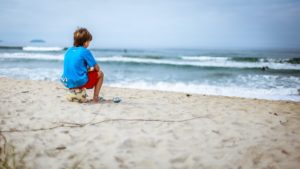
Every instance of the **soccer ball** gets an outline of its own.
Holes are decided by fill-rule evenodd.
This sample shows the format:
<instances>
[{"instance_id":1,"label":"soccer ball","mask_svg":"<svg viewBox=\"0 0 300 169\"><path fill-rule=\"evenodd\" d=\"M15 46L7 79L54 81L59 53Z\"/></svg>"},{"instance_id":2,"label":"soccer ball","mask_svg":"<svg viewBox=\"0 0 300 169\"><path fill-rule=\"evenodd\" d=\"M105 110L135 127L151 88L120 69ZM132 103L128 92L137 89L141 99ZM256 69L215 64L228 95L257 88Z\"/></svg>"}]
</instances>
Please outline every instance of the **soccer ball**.
<instances>
[{"instance_id":1,"label":"soccer ball","mask_svg":"<svg viewBox=\"0 0 300 169\"><path fill-rule=\"evenodd\" d=\"M82 89L70 89L67 95L67 99L72 102L76 102L83 103L87 102L87 98L86 89L84 88Z\"/></svg>"}]
</instances>

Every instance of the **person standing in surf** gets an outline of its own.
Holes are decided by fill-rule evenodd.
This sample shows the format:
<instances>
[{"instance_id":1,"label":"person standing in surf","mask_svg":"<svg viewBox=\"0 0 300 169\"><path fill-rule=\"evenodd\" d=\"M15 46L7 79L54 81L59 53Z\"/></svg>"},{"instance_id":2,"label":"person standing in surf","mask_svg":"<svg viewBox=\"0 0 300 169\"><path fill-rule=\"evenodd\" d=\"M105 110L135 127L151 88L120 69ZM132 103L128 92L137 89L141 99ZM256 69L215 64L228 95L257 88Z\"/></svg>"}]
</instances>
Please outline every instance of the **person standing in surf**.
<instances>
[{"instance_id":1,"label":"person standing in surf","mask_svg":"<svg viewBox=\"0 0 300 169\"><path fill-rule=\"evenodd\" d=\"M64 56L64 65L63 74L61 80L66 87L72 90L81 89L85 91L85 89L90 89L94 88L93 103L99 102L99 94L103 83L104 75L92 54L88 48L92 40L92 36L90 32L85 28L78 28L74 33L74 40L73 47L68 48Z\"/></svg>"}]
</instances>

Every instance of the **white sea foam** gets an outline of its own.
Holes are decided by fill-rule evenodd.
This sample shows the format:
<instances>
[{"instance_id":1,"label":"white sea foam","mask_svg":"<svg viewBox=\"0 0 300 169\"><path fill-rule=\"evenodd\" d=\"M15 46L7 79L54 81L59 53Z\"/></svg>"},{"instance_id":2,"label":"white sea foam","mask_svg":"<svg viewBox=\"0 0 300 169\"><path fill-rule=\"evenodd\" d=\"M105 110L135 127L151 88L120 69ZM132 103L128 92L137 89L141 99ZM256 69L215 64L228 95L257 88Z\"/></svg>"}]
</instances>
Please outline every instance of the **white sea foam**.
<instances>
[{"instance_id":1,"label":"white sea foam","mask_svg":"<svg viewBox=\"0 0 300 169\"><path fill-rule=\"evenodd\" d=\"M230 96L248 98L255 98L271 100L283 100L300 101L300 97L296 88L280 88L268 89L246 88L235 86L225 87L209 85L202 84L186 83L181 82L177 83L159 82L150 84L144 81L137 81L135 82L131 82L113 83L108 85L114 87L121 87L138 89L153 90L169 91L178 92L193 93L200 94L213 95L226 96Z\"/></svg>"},{"instance_id":2,"label":"white sea foam","mask_svg":"<svg viewBox=\"0 0 300 169\"><path fill-rule=\"evenodd\" d=\"M62 54L53 54L37 53L25 53L19 52L21 53L0 53L0 58L6 58L10 59L8 58L15 59L28 59L45 60L62 60L64 59L64 55Z\"/></svg>"},{"instance_id":3,"label":"white sea foam","mask_svg":"<svg viewBox=\"0 0 300 169\"><path fill-rule=\"evenodd\" d=\"M61 51L65 49L61 47L40 47L26 46L28 47L23 47L23 50L26 51Z\"/></svg>"},{"instance_id":4,"label":"white sea foam","mask_svg":"<svg viewBox=\"0 0 300 169\"><path fill-rule=\"evenodd\" d=\"M23 79L37 80L41 80L58 81L60 78L62 70L57 68L58 69L48 68L25 68L15 67L13 68L0 68L0 75L3 76L12 78Z\"/></svg>"},{"instance_id":5,"label":"white sea foam","mask_svg":"<svg viewBox=\"0 0 300 169\"><path fill-rule=\"evenodd\" d=\"M186 60L202 61L226 61L229 59L226 57L219 57L203 56L182 56L181 59Z\"/></svg>"},{"instance_id":6,"label":"white sea foam","mask_svg":"<svg viewBox=\"0 0 300 169\"><path fill-rule=\"evenodd\" d=\"M105 85L116 87L120 87L140 89L153 90L169 91L191 93L212 95L231 96L241 97L248 98L255 98L273 100L285 100L300 101L300 96L298 92L298 84L300 83L300 79L296 77L283 77L278 80L279 76L267 75L256 75L252 76L248 75L244 76L240 75L237 79L239 79L239 82L231 81L227 81L221 84L223 86L197 82L178 82L174 83L170 82L150 82L142 80L135 80L122 77L117 77L117 82L106 82ZM21 79L42 80L59 81L62 72L62 68L56 67L58 68L35 68L13 67L7 68L0 68L0 76L10 77L15 78ZM285 87L281 85L275 83L283 81L286 83L290 81L290 87ZM245 83L250 80L250 81L255 81L255 83L244 85L240 85ZM108 78L114 76L106 74ZM264 84L268 82L269 87ZM109 79L106 80L110 81Z\"/></svg>"}]
</instances>

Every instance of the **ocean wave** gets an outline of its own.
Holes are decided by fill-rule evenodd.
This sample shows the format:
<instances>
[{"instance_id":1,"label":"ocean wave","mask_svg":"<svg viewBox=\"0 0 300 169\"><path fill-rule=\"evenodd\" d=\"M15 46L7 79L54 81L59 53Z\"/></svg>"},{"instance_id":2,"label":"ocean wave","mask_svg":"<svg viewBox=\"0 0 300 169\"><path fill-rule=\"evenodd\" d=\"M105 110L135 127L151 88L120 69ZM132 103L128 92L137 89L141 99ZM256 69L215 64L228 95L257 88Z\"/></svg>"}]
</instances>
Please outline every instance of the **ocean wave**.
<instances>
[{"instance_id":1,"label":"ocean wave","mask_svg":"<svg viewBox=\"0 0 300 169\"><path fill-rule=\"evenodd\" d=\"M253 57L231 57L233 58L228 58L228 60L239 62L268 62L268 59L265 59Z\"/></svg>"},{"instance_id":2,"label":"ocean wave","mask_svg":"<svg viewBox=\"0 0 300 169\"><path fill-rule=\"evenodd\" d=\"M172 57L162 58L152 58L146 57L142 58L136 57L128 57L120 55L121 56L103 57L95 57L96 60L103 63L108 62L123 63L146 64L164 65L175 66L181 66L204 67L226 68L255 69L260 69L265 68L265 69L288 70L300 70L300 64L295 64L289 63L290 59L286 61L279 62L278 59L276 61L272 61L272 58L267 61L253 62L245 62L247 61L240 62L231 60L227 58L221 57L211 57L207 56L203 57L197 57L187 56L180 59ZM17 53L0 53L0 58L13 59L25 59L46 60L56 60L63 61L64 57L64 54L34 53L19 52ZM298 60L294 59L293 61L295 62Z\"/></svg>"},{"instance_id":3,"label":"ocean wave","mask_svg":"<svg viewBox=\"0 0 300 169\"><path fill-rule=\"evenodd\" d=\"M225 61L242 62L248 62L253 63L257 62L266 63L266 62L273 63L285 63L296 64L300 64L300 58L268 58L250 57L222 57L204 56L181 56L183 57L179 57L183 60L187 60L202 61Z\"/></svg>"},{"instance_id":4,"label":"ocean wave","mask_svg":"<svg viewBox=\"0 0 300 169\"><path fill-rule=\"evenodd\" d=\"M283 63L298 64L300 64L300 58L284 58L286 59L278 58L274 59L276 58L265 58L267 59L262 59L259 61L264 62L268 62Z\"/></svg>"},{"instance_id":5,"label":"ocean wave","mask_svg":"<svg viewBox=\"0 0 300 169\"><path fill-rule=\"evenodd\" d=\"M27 47L23 47L22 50L25 51L62 51L65 49L61 47L37 47L29 46Z\"/></svg>"},{"instance_id":6,"label":"ocean wave","mask_svg":"<svg viewBox=\"0 0 300 169\"><path fill-rule=\"evenodd\" d=\"M159 59L157 60L161 59L164 59L164 57L162 56L148 55L122 55L122 57L135 58L151 59Z\"/></svg>"},{"instance_id":7,"label":"ocean wave","mask_svg":"<svg viewBox=\"0 0 300 169\"><path fill-rule=\"evenodd\" d=\"M112 57L106 57L96 58L98 61L103 62L122 62L129 63L150 64L155 64L179 66L184 66L205 67L212 67L233 68L254 68L258 69L265 68L271 69L300 70L300 64L281 63L263 62L254 63L250 62L236 62L228 60L221 59L216 61L216 60L211 59L211 60L208 59L204 62L197 61L179 60L156 59L136 58L127 57L119 56L114 56Z\"/></svg>"}]
</instances>

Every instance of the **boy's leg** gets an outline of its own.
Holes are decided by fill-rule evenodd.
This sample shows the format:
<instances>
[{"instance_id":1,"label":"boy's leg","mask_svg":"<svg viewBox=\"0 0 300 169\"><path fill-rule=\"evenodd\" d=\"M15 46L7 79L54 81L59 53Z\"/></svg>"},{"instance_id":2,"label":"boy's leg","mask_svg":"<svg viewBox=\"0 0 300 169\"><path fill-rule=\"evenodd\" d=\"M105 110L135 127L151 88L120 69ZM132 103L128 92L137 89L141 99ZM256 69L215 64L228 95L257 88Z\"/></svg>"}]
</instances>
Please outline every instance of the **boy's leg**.
<instances>
[{"instance_id":1,"label":"boy's leg","mask_svg":"<svg viewBox=\"0 0 300 169\"><path fill-rule=\"evenodd\" d=\"M98 80L95 86L94 91L93 101L96 102L100 101L99 100L99 94L103 83L104 77L104 75L102 71L100 70L101 71L97 72L98 76Z\"/></svg>"}]
</instances>

